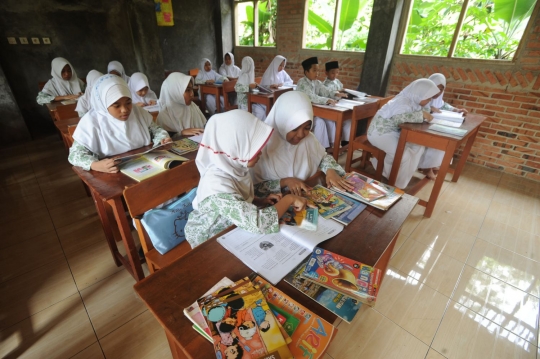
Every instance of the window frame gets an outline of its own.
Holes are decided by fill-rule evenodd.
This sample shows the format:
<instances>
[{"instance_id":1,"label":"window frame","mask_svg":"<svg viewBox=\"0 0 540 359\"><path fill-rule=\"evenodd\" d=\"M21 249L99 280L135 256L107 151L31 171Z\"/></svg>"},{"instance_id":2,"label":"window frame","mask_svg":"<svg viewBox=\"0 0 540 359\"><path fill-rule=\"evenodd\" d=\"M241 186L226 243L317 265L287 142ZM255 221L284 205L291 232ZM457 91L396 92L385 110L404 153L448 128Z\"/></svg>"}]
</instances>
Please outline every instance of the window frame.
<instances>
[{"instance_id":1,"label":"window frame","mask_svg":"<svg viewBox=\"0 0 540 359\"><path fill-rule=\"evenodd\" d=\"M276 43L272 46L257 45L259 42L259 6L259 2L265 2L270 0L233 0L234 4L234 40L235 46L245 48L249 48L253 47L260 48L277 48L277 38L273 40ZM253 31L254 41L253 45L240 45L238 36L239 32L238 11L238 4L248 2L253 4L253 24ZM279 5L278 0L274 0L276 3L276 12ZM276 23L277 21L277 15L276 17Z\"/></svg>"}]
</instances>

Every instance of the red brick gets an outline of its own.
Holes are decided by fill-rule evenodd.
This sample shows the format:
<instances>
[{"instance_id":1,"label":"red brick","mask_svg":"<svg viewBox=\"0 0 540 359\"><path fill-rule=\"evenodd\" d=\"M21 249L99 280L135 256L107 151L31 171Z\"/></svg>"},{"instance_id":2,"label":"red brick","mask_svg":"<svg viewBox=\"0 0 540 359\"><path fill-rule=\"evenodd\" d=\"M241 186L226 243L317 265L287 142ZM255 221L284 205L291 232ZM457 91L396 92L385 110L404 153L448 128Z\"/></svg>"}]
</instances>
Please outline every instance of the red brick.
<instances>
[{"instance_id":1,"label":"red brick","mask_svg":"<svg viewBox=\"0 0 540 359\"><path fill-rule=\"evenodd\" d=\"M528 109L534 111L540 111L540 108L538 106L530 104L521 104L521 108Z\"/></svg>"},{"instance_id":2,"label":"red brick","mask_svg":"<svg viewBox=\"0 0 540 359\"><path fill-rule=\"evenodd\" d=\"M531 149L538 150L540 150L540 145L536 144L529 144L529 146L527 146Z\"/></svg>"},{"instance_id":3,"label":"red brick","mask_svg":"<svg viewBox=\"0 0 540 359\"><path fill-rule=\"evenodd\" d=\"M477 97L473 96L459 95L458 98L463 101L463 100L468 101L477 101Z\"/></svg>"},{"instance_id":4,"label":"red brick","mask_svg":"<svg viewBox=\"0 0 540 359\"><path fill-rule=\"evenodd\" d=\"M521 86L525 88L526 87L528 86L528 82L525 78L521 73L522 72L516 72L514 75L517 80Z\"/></svg>"},{"instance_id":5,"label":"red brick","mask_svg":"<svg viewBox=\"0 0 540 359\"><path fill-rule=\"evenodd\" d=\"M474 71L480 82L486 82L486 78L485 77L479 69L475 69Z\"/></svg>"},{"instance_id":6,"label":"red brick","mask_svg":"<svg viewBox=\"0 0 540 359\"><path fill-rule=\"evenodd\" d=\"M501 85L506 85L508 82L504 75L499 71L495 71L495 73L494 73L498 81Z\"/></svg>"},{"instance_id":7,"label":"red brick","mask_svg":"<svg viewBox=\"0 0 540 359\"><path fill-rule=\"evenodd\" d=\"M506 113L499 113L498 112L497 117L505 119L515 119L516 117L515 115L511 115Z\"/></svg>"},{"instance_id":8,"label":"red brick","mask_svg":"<svg viewBox=\"0 0 540 359\"><path fill-rule=\"evenodd\" d=\"M468 77L466 73L462 68L458 68L457 70L463 81L467 81L468 79Z\"/></svg>"},{"instance_id":9,"label":"red brick","mask_svg":"<svg viewBox=\"0 0 540 359\"><path fill-rule=\"evenodd\" d=\"M537 101L538 100L534 97L530 97L520 96L516 95L515 97L514 95L514 101L517 101L527 103L536 103Z\"/></svg>"},{"instance_id":10,"label":"red brick","mask_svg":"<svg viewBox=\"0 0 540 359\"><path fill-rule=\"evenodd\" d=\"M518 121L505 119L501 121L501 124L511 126L518 127L523 123L519 121Z\"/></svg>"},{"instance_id":11,"label":"red brick","mask_svg":"<svg viewBox=\"0 0 540 359\"><path fill-rule=\"evenodd\" d=\"M407 63L403 63L402 65L405 73L409 74L409 76L412 72Z\"/></svg>"},{"instance_id":12,"label":"red brick","mask_svg":"<svg viewBox=\"0 0 540 359\"><path fill-rule=\"evenodd\" d=\"M523 65L521 66L522 70L529 71L539 71L540 69L540 65Z\"/></svg>"},{"instance_id":13,"label":"red brick","mask_svg":"<svg viewBox=\"0 0 540 359\"><path fill-rule=\"evenodd\" d=\"M493 105L489 105L489 104L485 106L486 109L495 111L500 112L504 112L505 110L505 108L500 106Z\"/></svg>"},{"instance_id":14,"label":"red brick","mask_svg":"<svg viewBox=\"0 0 540 359\"><path fill-rule=\"evenodd\" d=\"M494 98L508 100L512 100L513 96L508 94L492 94L491 97Z\"/></svg>"},{"instance_id":15,"label":"red brick","mask_svg":"<svg viewBox=\"0 0 540 359\"><path fill-rule=\"evenodd\" d=\"M465 105L466 107L473 108L484 108L485 105L480 103L474 102L466 102Z\"/></svg>"},{"instance_id":16,"label":"red brick","mask_svg":"<svg viewBox=\"0 0 540 359\"><path fill-rule=\"evenodd\" d=\"M523 123L523 128L529 129L537 131L540 131L540 125L536 124L532 124L526 123L524 125Z\"/></svg>"},{"instance_id":17,"label":"red brick","mask_svg":"<svg viewBox=\"0 0 540 359\"><path fill-rule=\"evenodd\" d=\"M495 114L495 112L491 111L489 111L481 109L478 109L474 111L476 112L474 113L488 116L494 116Z\"/></svg>"},{"instance_id":18,"label":"red brick","mask_svg":"<svg viewBox=\"0 0 540 359\"><path fill-rule=\"evenodd\" d=\"M517 146L523 146L523 147L527 145L527 142L517 140L508 138L506 142L509 144Z\"/></svg>"},{"instance_id":19,"label":"red brick","mask_svg":"<svg viewBox=\"0 0 540 359\"><path fill-rule=\"evenodd\" d=\"M499 100L499 105L510 107L516 108L520 108L521 104L521 103L516 102L512 101L509 101Z\"/></svg>"},{"instance_id":20,"label":"red brick","mask_svg":"<svg viewBox=\"0 0 540 359\"><path fill-rule=\"evenodd\" d=\"M528 111L520 109L510 108L509 108L505 111L508 113L512 113L516 114L527 115L528 113Z\"/></svg>"},{"instance_id":21,"label":"red brick","mask_svg":"<svg viewBox=\"0 0 540 359\"><path fill-rule=\"evenodd\" d=\"M526 166L535 168L540 169L540 163L529 161L525 162L525 164Z\"/></svg>"},{"instance_id":22,"label":"red brick","mask_svg":"<svg viewBox=\"0 0 540 359\"><path fill-rule=\"evenodd\" d=\"M452 73L453 78L457 81L461 81L461 79L458 71L456 70L458 69L450 68Z\"/></svg>"},{"instance_id":23,"label":"red brick","mask_svg":"<svg viewBox=\"0 0 540 359\"><path fill-rule=\"evenodd\" d=\"M538 90L540 87L540 75L538 75L536 80L532 88L535 90Z\"/></svg>"},{"instance_id":24,"label":"red brick","mask_svg":"<svg viewBox=\"0 0 540 359\"><path fill-rule=\"evenodd\" d=\"M477 82L477 78L474 73L471 69L467 69L467 71L466 72L468 77L471 82Z\"/></svg>"},{"instance_id":25,"label":"red brick","mask_svg":"<svg viewBox=\"0 0 540 359\"><path fill-rule=\"evenodd\" d=\"M484 70L484 74L485 74L487 79L492 83L490 84L497 84L498 82L497 78L496 78L490 70ZM504 77L503 78L504 80Z\"/></svg>"},{"instance_id":26,"label":"red brick","mask_svg":"<svg viewBox=\"0 0 540 359\"><path fill-rule=\"evenodd\" d=\"M534 79L534 74L533 76L532 72L528 71L525 76L528 81L528 82L532 82Z\"/></svg>"},{"instance_id":27,"label":"red brick","mask_svg":"<svg viewBox=\"0 0 540 359\"><path fill-rule=\"evenodd\" d=\"M535 181L539 181L540 183L540 176L539 174L531 173L526 173L525 176L527 178Z\"/></svg>"}]
</instances>

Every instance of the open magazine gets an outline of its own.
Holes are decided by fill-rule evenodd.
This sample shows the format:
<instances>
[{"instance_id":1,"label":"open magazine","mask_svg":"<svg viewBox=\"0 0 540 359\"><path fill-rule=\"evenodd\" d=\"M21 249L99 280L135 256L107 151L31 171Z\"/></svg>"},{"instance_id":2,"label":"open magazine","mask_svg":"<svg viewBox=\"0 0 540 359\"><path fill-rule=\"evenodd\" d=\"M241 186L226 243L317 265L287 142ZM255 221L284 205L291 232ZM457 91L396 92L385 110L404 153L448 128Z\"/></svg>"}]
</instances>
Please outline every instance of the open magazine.
<instances>
[{"instance_id":1,"label":"open magazine","mask_svg":"<svg viewBox=\"0 0 540 359\"><path fill-rule=\"evenodd\" d=\"M172 168L182 164L184 162L189 160L186 158L167 151L154 151L152 152L146 153L138 158L127 162L120 166L120 170L121 172L139 182Z\"/></svg>"},{"instance_id":2,"label":"open magazine","mask_svg":"<svg viewBox=\"0 0 540 359\"><path fill-rule=\"evenodd\" d=\"M272 283L276 284L308 256L318 244L339 234L345 228L342 224L319 217L317 231L310 231L295 226L281 225L279 233L263 234L256 234L237 228L218 238L217 241L246 265L264 277Z\"/></svg>"},{"instance_id":3,"label":"open magazine","mask_svg":"<svg viewBox=\"0 0 540 359\"><path fill-rule=\"evenodd\" d=\"M439 110L442 112L438 113L436 112L432 113L433 120L429 123L442 125L452 127L460 127L465 119L462 113L444 110Z\"/></svg>"},{"instance_id":4,"label":"open magazine","mask_svg":"<svg viewBox=\"0 0 540 359\"><path fill-rule=\"evenodd\" d=\"M438 124L433 124L429 126L429 130L440 132L452 135L459 137L463 137L468 131L465 129L456 128Z\"/></svg>"}]
</instances>

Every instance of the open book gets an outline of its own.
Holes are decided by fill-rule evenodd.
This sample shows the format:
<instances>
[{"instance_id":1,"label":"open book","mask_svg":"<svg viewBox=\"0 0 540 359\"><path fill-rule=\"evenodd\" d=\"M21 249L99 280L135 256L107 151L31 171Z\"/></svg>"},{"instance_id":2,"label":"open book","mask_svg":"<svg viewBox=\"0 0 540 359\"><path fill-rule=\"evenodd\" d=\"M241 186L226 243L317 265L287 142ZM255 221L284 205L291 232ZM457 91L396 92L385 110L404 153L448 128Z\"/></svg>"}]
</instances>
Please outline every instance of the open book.
<instances>
[{"instance_id":1,"label":"open book","mask_svg":"<svg viewBox=\"0 0 540 359\"><path fill-rule=\"evenodd\" d=\"M452 135L459 137L463 137L467 132L467 130L458 128L451 127L439 124L433 124L429 126L429 130L440 132Z\"/></svg>"},{"instance_id":2,"label":"open book","mask_svg":"<svg viewBox=\"0 0 540 359\"><path fill-rule=\"evenodd\" d=\"M321 242L333 237L341 232L344 228L342 224L319 217L317 231L310 231L294 226L281 225L279 233L263 234L256 234L237 228L218 238L217 241L246 265L264 277L272 283L276 284L309 255L314 248Z\"/></svg>"},{"instance_id":3,"label":"open book","mask_svg":"<svg viewBox=\"0 0 540 359\"><path fill-rule=\"evenodd\" d=\"M440 114L436 112L432 113L433 119L430 123L434 124L438 124L453 127L460 127L464 120L463 114L451 111L441 110Z\"/></svg>"},{"instance_id":4,"label":"open book","mask_svg":"<svg viewBox=\"0 0 540 359\"><path fill-rule=\"evenodd\" d=\"M185 158L167 151L152 151L154 152L147 153L120 166L120 170L121 172L139 182L169 169L177 166L189 160Z\"/></svg>"},{"instance_id":5,"label":"open book","mask_svg":"<svg viewBox=\"0 0 540 359\"><path fill-rule=\"evenodd\" d=\"M344 89L344 91L354 96L355 97L359 98L363 98L369 96L366 93L349 89Z\"/></svg>"},{"instance_id":6,"label":"open book","mask_svg":"<svg viewBox=\"0 0 540 359\"><path fill-rule=\"evenodd\" d=\"M68 105L77 103L78 99L77 97L77 99L67 100L61 101L61 104L64 105Z\"/></svg>"},{"instance_id":7,"label":"open book","mask_svg":"<svg viewBox=\"0 0 540 359\"><path fill-rule=\"evenodd\" d=\"M149 112L159 112L160 110L160 105L158 104L154 104L156 105L150 105L142 107L145 110Z\"/></svg>"}]
</instances>

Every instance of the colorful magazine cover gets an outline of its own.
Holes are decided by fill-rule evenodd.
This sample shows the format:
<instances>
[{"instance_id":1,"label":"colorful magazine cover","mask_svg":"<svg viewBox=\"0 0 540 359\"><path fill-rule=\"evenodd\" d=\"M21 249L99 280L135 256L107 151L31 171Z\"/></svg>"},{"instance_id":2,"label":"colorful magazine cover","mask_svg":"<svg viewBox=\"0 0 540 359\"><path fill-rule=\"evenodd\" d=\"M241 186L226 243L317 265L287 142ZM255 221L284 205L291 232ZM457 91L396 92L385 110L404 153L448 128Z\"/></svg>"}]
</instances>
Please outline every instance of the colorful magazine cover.
<instances>
[{"instance_id":1,"label":"colorful magazine cover","mask_svg":"<svg viewBox=\"0 0 540 359\"><path fill-rule=\"evenodd\" d=\"M345 225L346 226L352 222L356 217L358 217L367 206L367 205L359 201L357 201L349 197L343 196L342 200L352 208L343 212L336 216L332 217L332 219Z\"/></svg>"},{"instance_id":2,"label":"colorful magazine cover","mask_svg":"<svg viewBox=\"0 0 540 359\"><path fill-rule=\"evenodd\" d=\"M316 246L308 261L302 276L321 285L339 292L358 300L371 306L374 305L382 278L381 270L336 254Z\"/></svg>"},{"instance_id":3,"label":"colorful magazine cover","mask_svg":"<svg viewBox=\"0 0 540 359\"><path fill-rule=\"evenodd\" d=\"M312 231L316 231L318 222L318 213L317 209L313 208L307 208L304 210L296 212L292 206L291 206L279 220L279 224L283 224L291 226L297 226L304 229Z\"/></svg>"},{"instance_id":4,"label":"colorful magazine cover","mask_svg":"<svg viewBox=\"0 0 540 359\"><path fill-rule=\"evenodd\" d=\"M354 175L357 179L368 183L370 186L383 193L385 193L385 195L379 198L370 201L359 195L355 193L351 192L347 192L340 190L335 187L331 189L342 195L365 203L382 210L387 210L405 194L402 190L365 176L360 174L354 173Z\"/></svg>"},{"instance_id":5,"label":"colorful magazine cover","mask_svg":"<svg viewBox=\"0 0 540 359\"><path fill-rule=\"evenodd\" d=\"M309 259L307 259L299 265L284 278L285 281L290 284L304 294L317 302L327 309L347 322L351 322L360 308L362 304L357 300L331 289L329 289L303 277L302 274Z\"/></svg>"},{"instance_id":6,"label":"colorful magazine cover","mask_svg":"<svg viewBox=\"0 0 540 359\"><path fill-rule=\"evenodd\" d=\"M333 217L341 213L346 211L351 208L341 197L321 185L317 185L310 190L306 192L305 197L318 207L319 213L323 218L328 219Z\"/></svg>"},{"instance_id":7,"label":"colorful magazine cover","mask_svg":"<svg viewBox=\"0 0 540 359\"><path fill-rule=\"evenodd\" d=\"M260 289L252 284L250 280L246 278L236 282L233 286L223 288L207 296L200 298L197 302L205 318L213 339L217 359L232 358L252 359L261 358L289 359L293 357L281 332L278 324Z\"/></svg>"},{"instance_id":8,"label":"colorful magazine cover","mask_svg":"<svg viewBox=\"0 0 540 359\"><path fill-rule=\"evenodd\" d=\"M173 152L180 155L197 150L200 144L187 138L184 138L173 142L171 150Z\"/></svg>"},{"instance_id":9,"label":"colorful magazine cover","mask_svg":"<svg viewBox=\"0 0 540 359\"><path fill-rule=\"evenodd\" d=\"M353 184L354 188L352 191L355 194L370 202L385 196L386 192L370 184L368 178L361 175L357 173L348 173L344 178Z\"/></svg>"},{"instance_id":10,"label":"colorful magazine cover","mask_svg":"<svg viewBox=\"0 0 540 359\"><path fill-rule=\"evenodd\" d=\"M290 317L296 318L295 324L288 325L284 324L285 330L292 330L291 337L292 341L288 344L291 352L296 359L306 358L313 359L322 358L337 331L335 327L276 288L260 276L253 277L253 283L260 287L268 303L273 309L284 315L285 313Z\"/></svg>"}]
</instances>

